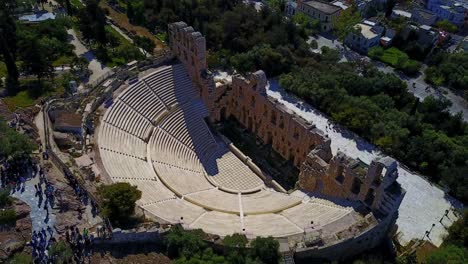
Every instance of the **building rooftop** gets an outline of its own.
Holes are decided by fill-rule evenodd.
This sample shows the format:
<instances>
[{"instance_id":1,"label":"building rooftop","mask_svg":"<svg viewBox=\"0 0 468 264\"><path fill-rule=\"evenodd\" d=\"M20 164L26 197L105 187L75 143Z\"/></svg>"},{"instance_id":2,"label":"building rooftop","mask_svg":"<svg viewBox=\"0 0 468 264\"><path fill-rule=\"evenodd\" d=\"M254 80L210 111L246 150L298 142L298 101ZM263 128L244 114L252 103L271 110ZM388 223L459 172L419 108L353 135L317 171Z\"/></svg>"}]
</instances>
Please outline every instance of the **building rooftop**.
<instances>
[{"instance_id":1,"label":"building rooftop","mask_svg":"<svg viewBox=\"0 0 468 264\"><path fill-rule=\"evenodd\" d=\"M408 18L411 18L412 16L413 15L409 12L404 10L395 9L394 8L392 12L397 15L400 16Z\"/></svg>"},{"instance_id":2,"label":"building rooftop","mask_svg":"<svg viewBox=\"0 0 468 264\"><path fill-rule=\"evenodd\" d=\"M372 30L372 26L362 23L358 23L360 24L355 25L356 30L359 26L361 31L362 36L366 38L366 39L370 39L374 38L378 36L378 34L377 34Z\"/></svg>"},{"instance_id":3,"label":"building rooftop","mask_svg":"<svg viewBox=\"0 0 468 264\"><path fill-rule=\"evenodd\" d=\"M47 20L52 19L52 20L56 18L56 15L52 13L46 12L37 12L37 13L26 15L21 16L20 15L19 20L28 22L33 23L41 22Z\"/></svg>"},{"instance_id":4,"label":"building rooftop","mask_svg":"<svg viewBox=\"0 0 468 264\"><path fill-rule=\"evenodd\" d=\"M348 4L347 6L347 3L345 1L339 0L337 0L331 3L331 4L341 8L341 9L345 10L350 7L349 6Z\"/></svg>"},{"instance_id":5,"label":"building rooftop","mask_svg":"<svg viewBox=\"0 0 468 264\"><path fill-rule=\"evenodd\" d=\"M331 4L319 1L306 1L308 2L304 2L304 4L309 6L326 14L333 14L341 10L341 7L336 6Z\"/></svg>"}]
</instances>

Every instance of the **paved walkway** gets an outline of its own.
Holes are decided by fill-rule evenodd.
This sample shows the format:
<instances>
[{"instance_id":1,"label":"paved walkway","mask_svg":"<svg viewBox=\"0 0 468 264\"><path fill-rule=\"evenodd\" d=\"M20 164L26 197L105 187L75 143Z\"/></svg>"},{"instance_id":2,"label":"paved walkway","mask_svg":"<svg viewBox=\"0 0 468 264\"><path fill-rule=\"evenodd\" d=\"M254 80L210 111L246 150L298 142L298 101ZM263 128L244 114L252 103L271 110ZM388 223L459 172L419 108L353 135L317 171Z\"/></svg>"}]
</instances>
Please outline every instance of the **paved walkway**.
<instances>
[{"instance_id":1,"label":"paved walkway","mask_svg":"<svg viewBox=\"0 0 468 264\"><path fill-rule=\"evenodd\" d=\"M416 174L404 169L400 165L398 169L399 175L398 181L406 191L406 195L402 202L399 212L399 217L397 221L398 229L401 234L400 241L404 244L408 243L411 239L421 239L427 230L431 229L432 224L436 224L432 230L430 236L431 242L438 246L442 243L442 236L446 234L446 229L456 218L451 211L449 214L449 219L445 218L443 222L439 224L439 221L447 209L458 208L462 206L458 201L446 195L443 191ZM328 118L306 103L282 90L277 83L272 81L267 93L270 96L279 100L279 101L326 133L331 139L331 148L334 155L340 150L351 157L360 159L368 164L375 158L382 156L375 146L356 136L352 133L330 122ZM327 129L327 125L330 125L331 129Z\"/></svg>"},{"instance_id":2,"label":"paved walkway","mask_svg":"<svg viewBox=\"0 0 468 264\"><path fill-rule=\"evenodd\" d=\"M25 186L24 192L17 191L11 195L11 196L19 199L26 203L30 206L31 210L30 215L33 227L33 231L39 232L43 229L47 230L47 227L51 227L53 229L56 221L56 217L53 213L53 210L49 208L49 213L48 218L46 211L43 207L45 200L44 199L41 205L43 206L38 206L39 198L35 196L35 190L34 185L39 183L39 177L37 176L26 181Z\"/></svg>"},{"instance_id":3,"label":"paved walkway","mask_svg":"<svg viewBox=\"0 0 468 264\"><path fill-rule=\"evenodd\" d=\"M67 32L69 34L70 42L75 48L74 51L77 56L83 57L87 59L89 63L88 68L92 73L91 75L85 83L91 83L96 80L101 76L105 74L111 70L99 61L98 61L93 52L83 45L78 38L74 29L68 29Z\"/></svg>"}]
</instances>

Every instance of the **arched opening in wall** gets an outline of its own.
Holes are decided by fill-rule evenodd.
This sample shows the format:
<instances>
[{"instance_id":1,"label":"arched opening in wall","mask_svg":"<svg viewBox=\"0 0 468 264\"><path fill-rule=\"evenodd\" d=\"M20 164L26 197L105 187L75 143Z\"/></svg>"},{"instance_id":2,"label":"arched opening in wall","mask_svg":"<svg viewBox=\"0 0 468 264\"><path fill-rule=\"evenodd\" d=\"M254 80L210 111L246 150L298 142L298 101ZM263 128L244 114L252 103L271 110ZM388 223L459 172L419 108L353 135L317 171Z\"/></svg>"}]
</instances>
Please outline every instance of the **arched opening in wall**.
<instances>
[{"instance_id":1,"label":"arched opening in wall","mask_svg":"<svg viewBox=\"0 0 468 264\"><path fill-rule=\"evenodd\" d=\"M373 203L375 199L375 190L371 188L370 187L367 193L364 201L367 205L372 206Z\"/></svg>"},{"instance_id":2,"label":"arched opening in wall","mask_svg":"<svg viewBox=\"0 0 468 264\"><path fill-rule=\"evenodd\" d=\"M271 112L271 117L270 122L275 125L276 125L276 121L277 123L276 118L277 120L276 116L276 112L272 111Z\"/></svg>"},{"instance_id":3,"label":"arched opening in wall","mask_svg":"<svg viewBox=\"0 0 468 264\"><path fill-rule=\"evenodd\" d=\"M343 184L343 183L345 179L343 167L340 166L338 170L338 173L336 177L335 178L335 179L338 183Z\"/></svg>"},{"instance_id":4,"label":"arched opening in wall","mask_svg":"<svg viewBox=\"0 0 468 264\"><path fill-rule=\"evenodd\" d=\"M358 193L359 195L360 191L362 183L360 179L356 177L355 177L353 181L352 187L351 190L352 193L357 195Z\"/></svg>"},{"instance_id":5,"label":"arched opening in wall","mask_svg":"<svg viewBox=\"0 0 468 264\"><path fill-rule=\"evenodd\" d=\"M245 127L246 121L246 110L244 106L242 108L241 117L241 121L244 125Z\"/></svg>"},{"instance_id":6,"label":"arched opening in wall","mask_svg":"<svg viewBox=\"0 0 468 264\"><path fill-rule=\"evenodd\" d=\"M272 145L272 134L269 130L267 133L267 139L266 144L268 145Z\"/></svg>"},{"instance_id":7,"label":"arched opening in wall","mask_svg":"<svg viewBox=\"0 0 468 264\"><path fill-rule=\"evenodd\" d=\"M324 184L323 184L322 180L318 179L316 185L315 184L315 189L314 191L321 193L323 189Z\"/></svg>"},{"instance_id":8,"label":"arched opening in wall","mask_svg":"<svg viewBox=\"0 0 468 264\"><path fill-rule=\"evenodd\" d=\"M290 148L289 151L289 161L294 164L295 158L294 153L294 149Z\"/></svg>"},{"instance_id":9,"label":"arched opening in wall","mask_svg":"<svg viewBox=\"0 0 468 264\"><path fill-rule=\"evenodd\" d=\"M220 111L220 118L222 122L225 122L227 118L226 113L226 108L224 107L222 107Z\"/></svg>"}]
</instances>

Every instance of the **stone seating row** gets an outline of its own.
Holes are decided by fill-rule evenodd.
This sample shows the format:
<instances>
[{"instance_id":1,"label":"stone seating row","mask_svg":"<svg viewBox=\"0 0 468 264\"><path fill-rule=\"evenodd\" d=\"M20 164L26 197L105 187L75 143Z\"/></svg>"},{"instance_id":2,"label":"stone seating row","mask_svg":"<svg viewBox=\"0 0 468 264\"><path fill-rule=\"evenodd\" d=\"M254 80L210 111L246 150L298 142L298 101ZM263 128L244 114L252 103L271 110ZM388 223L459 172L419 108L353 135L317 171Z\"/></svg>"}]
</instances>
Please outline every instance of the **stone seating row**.
<instances>
[{"instance_id":1,"label":"stone seating row","mask_svg":"<svg viewBox=\"0 0 468 264\"><path fill-rule=\"evenodd\" d=\"M138 112L150 120L154 120L158 115L166 109L165 105L162 102L151 90L144 82L139 82L134 86L129 87L118 99L124 101L127 105L131 106L134 110Z\"/></svg>"},{"instance_id":2,"label":"stone seating row","mask_svg":"<svg viewBox=\"0 0 468 264\"><path fill-rule=\"evenodd\" d=\"M283 211L281 214L297 225L302 227L306 227L311 226L311 223L317 227L337 220L352 212L345 208L335 208L329 207L319 203L310 201Z\"/></svg>"},{"instance_id":3,"label":"stone seating row","mask_svg":"<svg viewBox=\"0 0 468 264\"><path fill-rule=\"evenodd\" d=\"M204 121L195 107L190 107L190 102L189 105L181 107L171 113L161 122L160 127L176 138L181 142L196 152L200 159L204 159L212 155L217 150L217 144L209 129Z\"/></svg>"},{"instance_id":4,"label":"stone seating row","mask_svg":"<svg viewBox=\"0 0 468 264\"><path fill-rule=\"evenodd\" d=\"M143 140L116 127L106 123L102 123L99 134L99 147L113 150L122 153L126 153L132 156L137 157L141 159L146 159L147 155L147 144Z\"/></svg>"},{"instance_id":5,"label":"stone seating row","mask_svg":"<svg viewBox=\"0 0 468 264\"><path fill-rule=\"evenodd\" d=\"M215 155L214 155L204 162L207 178L217 186L219 186L229 190L245 191L258 189L264 185L263 181L235 155L227 149L220 147Z\"/></svg>"},{"instance_id":6,"label":"stone seating row","mask_svg":"<svg viewBox=\"0 0 468 264\"><path fill-rule=\"evenodd\" d=\"M133 179L129 180L124 180L137 188L142 192L142 198L138 201L138 205L142 206L167 200L176 198L176 195L162 184L161 181L151 180L144 180Z\"/></svg>"},{"instance_id":7,"label":"stone seating row","mask_svg":"<svg viewBox=\"0 0 468 264\"><path fill-rule=\"evenodd\" d=\"M104 122L111 124L141 139L145 140L150 134L153 127L150 121L134 110L121 101L116 101L110 109L106 113L104 117Z\"/></svg>"},{"instance_id":8,"label":"stone seating row","mask_svg":"<svg viewBox=\"0 0 468 264\"><path fill-rule=\"evenodd\" d=\"M156 176L150 165L149 165L147 161L131 157L114 152L104 149L100 149L100 153L103 164L107 172L111 178L123 178L130 179L151 180L155 180Z\"/></svg>"},{"instance_id":9,"label":"stone seating row","mask_svg":"<svg viewBox=\"0 0 468 264\"><path fill-rule=\"evenodd\" d=\"M180 103L184 103L198 96L198 92L197 91L193 85L193 83L187 71L183 65L182 64L178 64L173 66L173 69L174 83L176 87L175 94L178 102Z\"/></svg>"},{"instance_id":10,"label":"stone seating row","mask_svg":"<svg viewBox=\"0 0 468 264\"><path fill-rule=\"evenodd\" d=\"M177 167L161 163L153 162L153 166L157 173L161 181L163 181L166 186L174 192L179 195L183 195L191 193L198 192L214 188L216 188L208 182L202 173L197 173L190 171L178 168Z\"/></svg>"},{"instance_id":11,"label":"stone seating row","mask_svg":"<svg viewBox=\"0 0 468 264\"><path fill-rule=\"evenodd\" d=\"M164 103L167 107L176 104L177 100L175 93L175 89L174 78L172 70L172 66L167 66L161 70L143 79L144 81Z\"/></svg>"},{"instance_id":12,"label":"stone seating row","mask_svg":"<svg viewBox=\"0 0 468 264\"><path fill-rule=\"evenodd\" d=\"M201 172L202 170L199 159L198 158L194 151L176 139L176 138L165 131L159 128L155 128L149 142L151 159L154 161L163 162L161 163L171 164L175 166L185 168L189 170L197 172Z\"/></svg>"}]
</instances>

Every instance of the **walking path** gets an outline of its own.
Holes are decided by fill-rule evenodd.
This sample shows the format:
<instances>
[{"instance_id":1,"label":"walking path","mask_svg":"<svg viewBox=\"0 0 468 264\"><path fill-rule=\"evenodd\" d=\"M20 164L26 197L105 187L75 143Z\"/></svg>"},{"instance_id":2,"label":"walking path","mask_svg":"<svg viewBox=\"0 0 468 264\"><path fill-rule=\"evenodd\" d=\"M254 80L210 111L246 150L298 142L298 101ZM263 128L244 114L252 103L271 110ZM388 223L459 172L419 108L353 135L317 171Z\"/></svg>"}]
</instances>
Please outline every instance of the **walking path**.
<instances>
[{"instance_id":1,"label":"walking path","mask_svg":"<svg viewBox=\"0 0 468 264\"><path fill-rule=\"evenodd\" d=\"M30 215L33 227L33 231L40 232L42 229L47 230L47 226L53 229L56 221L56 218L52 210L53 209L49 209L49 213L43 208L43 204L47 201L42 202L41 206L39 206L39 197L35 195L36 191L35 190L34 185L39 184L39 175L31 178L25 182L25 187L23 192L19 191L14 192L11 196L21 200L29 205L31 209Z\"/></svg>"},{"instance_id":2,"label":"walking path","mask_svg":"<svg viewBox=\"0 0 468 264\"><path fill-rule=\"evenodd\" d=\"M96 58L92 51L91 51L86 47L81 42L78 38L74 29L68 29L67 32L70 38L70 43L75 47L74 51L77 56L83 57L87 59L89 63L88 68L92 73L86 83L92 83L100 77L110 71L110 69L100 62Z\"/></svg>"},{"instance_id":3,"label":"walking path","mask_svg":"<svg viewBox=\"0 0 468 264\"><path fill-rule=\"evenodd\" d=\"M452 211L441 223L439 221L445 213L445 210L450 210L454 208L461 208L462 204L444 193L444 191L433 185L418 175L405 169L400 164L398 169L399 175L398 181L406 191L406 195L402 202L399 212L399 216L397 222L399 232L401 233L400 240L403 245L414 239L421 239L427 230L431 230L432 224L435 224L429 236L430 241L438 247L442 242L442 236L447 233L446 228L457 219ZM375 158L382 156L375 146L358 137L352 133L330 122L327 117L306 103L282 90L276 81L271 81L267 91L268 95L276 99L323 131L331 138L331 148L334 155L340 150L351 157L360 159L368 164ZM326 129L328 124L331 129Z\"/></svg>"}]
</instances>

